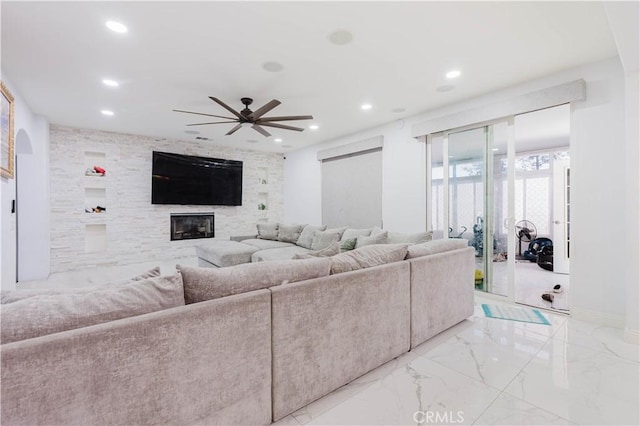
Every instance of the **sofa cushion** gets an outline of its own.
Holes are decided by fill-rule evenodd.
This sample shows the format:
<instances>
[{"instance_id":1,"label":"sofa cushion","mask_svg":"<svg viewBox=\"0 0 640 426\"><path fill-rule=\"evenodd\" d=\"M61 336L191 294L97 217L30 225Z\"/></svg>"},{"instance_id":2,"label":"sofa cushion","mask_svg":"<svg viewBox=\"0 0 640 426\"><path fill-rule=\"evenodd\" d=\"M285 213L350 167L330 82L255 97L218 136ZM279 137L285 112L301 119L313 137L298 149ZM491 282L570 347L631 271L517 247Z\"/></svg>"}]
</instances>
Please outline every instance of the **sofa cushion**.
<instances>
[{"instance_id":1,"label":"sofa cushion","mask_svg":"<svg viewBox=\"0 0 640 426\"><path fill-rule=\"evenodd\" d=\"M258 233L258 238L260 239L273 240L277 240L278 236L278 229L279 223L259 223L256 225Z\"/></svg>"},{"instance_id":2,"label":"sofa cushion","mask_svg":"<svg viewBox=\"0 0 640 426\"><path fill-rule=\"evenodd\" d=\"M13 290L4 290L0 292L0 304L10 303L36 296L56 295L74 293L76 294L89 292L107 287L112 287L121 285L125 285L148 278L160 276L160 267L155 267L145 272L130 279L124 280L120 280L103 284L83 287L52 289L35 289Z\"/></svg>"},{"instance_id":3,"label":"sofa cushion","mask_svg":"<svg viewBox=\"0 0 640 426\"><path fill-rule=\"evenodd\" d=\"M312 225L308 225L304 227L304 228L296 244L299 246L310 249L313 241L313 237L316 231L322 231L326 230L326 225L316 226Z\"/></svg>"},{"instance_id":4,"label":"sofa cushion","mask_svg":"<svg viewBox=\"0 0 640 426\"><path fill-rule=\"evenodd\" d=\"M340 247L341 251L349 251L355 249L355 248L357 241L357 237L353 237L355 238L351 238L344 240L344 239L340 241Z\"/></svg>"},{"instance_id":5,"label":"sofa cushion","mask_svg":"<svg viewBox=\"0 0 640 426\"><path fill-rule=\"evenodd\" d=\"M429 231L427 232L409 233L389 232L387 242L390 244L397 244L401 243L414 244L418 244L433 240L432 239L433 235L433 231Z\"/></svg>"},{"instance_id":6,"label":"sofa cushion","mask_svg":"<svg viewBox=\"0 0 640 426\"><path fill-rule=\"evenodd\" d=\"M179 306L185 304L184 293L181 275L175 275L149 278L114 287L102 287L89 291L51 295L36 296L4 305L0 313L1 324L0 331L2 344L98 324Z\"/></svg>"},{"instance_id":7,"label":"sofa cushion","mask_svg":"<svg viewBox=\"0 0 640 426\"><path fill-rule=\"evenodd\" d=\"M261 250L276 248L290 247L294 244L279 241L258 239L249 239L241 241L241 243L246 244Z\"/></svg>"},{"instance_id":8,"label":"sofa cushion","mask_svg":"<svg viewBox=\"0 0 640 426\"><path fill-rule=\"evenodd\" d=\"M331 274L335 274L355 270L371 267L384 264L403 260L407 252L407 244L381 244L379 245L371 245L345 252L331 257Z\"/></svg>"},{"instance_id":9,"label":"sofa cushion","mask_svg":"<svg viewBox=\"0 0 640 426\"><path fill-rule=\"evenodd\" d=\"M458 249L468 247L468 241L465 239L439 239L420 244L412 245L409 246L406 258L410 259L434 254Z\"/></svg>"},{"instance_id":10,"label":"sofa cushion","mask_svg":"<svg viewBox=\"0 0 640 426\"><path fill-rule=\"evenodd\" d=\"M294 255L292 259L306 259L314 257L330 257L340 253L340 242L336 241L332 243L332 244L325 248L317 251L309 251L305 253L299 253Z\"/></svg>"},{"instance_id":11,"label":"sofa cushion","mask_svg":"<svg viewBox=\"0 0 640 426\"><path fill-rule=\"evenodd\" d=\"M332 233L338 233L340 236L340 240L342 237L347 228L348 227L340 227L338 228L334 228L326 229L325 232Z\"/></svg>"},{"instance_id":12,"label":"sofa cushion","mask_svg":"<svg viewBox=\"0 0 640 426\"><path fill-rule=\"evenodd\" d=\"M196 246L196 254L199 259L203 259L212 264L219 267L225 267L251 262L251 255L259 249L254 246L235 241L219 240L213 240ZM270 240L255 240L257 241L270 243Z\"/></svg>"},{"instance_id":13,"label":"sofa cushion","mask_svg":"<svg viewBox=\"0 0 640 426\"><path fill-rule=\"evenodd\" d=\"M306 225L292 225L278 224L278 236L277 240L279 241L291 243L295 244L298 240L302 231Z\"/></svg>"},{"instance_id":14,"label":"sofa cushion","mask_svg":"<svg viewBox=\"0 0 640 426\"><path fill-rule=\"evenodd\" d=\"M324 232L317 231L314 235L312 240L311 249L315 251L318 251L328 247L333 243L340 240L340 233L338 232L322 231Z\"/></svg>"},{"instance_id":15,"label":"sofa cushion","mask_svg":"<svg viewBox=\"0 0 640 426\"><path fill-rule=\"evenodd\" d=\"M358 236L356 239L356 243L355 248L359 248L364 246L376 244L387 244L387 231L369 236Z\"/></svg>"},{"instance_id":16,"label":"sofa cushion","mask_svg":"<svg viewBox=\"0 0 640 426\"><path fill-rule=\"evenodd\" d=\"M359 229L347 228L344 232L341 238L341 242L342 241L352 238L355 238L359 236L370 236L372 229L373 228Z\"/></svg>"},{"instance_id":17,"label":"sofa cushion","mask_svg":"<svg viewBox=\"0 0 640 426\"><path fill-rule=\"evenodd\" d=\"M310 250L305 248L294 245L290 245L289 247L284 247L261 250L254 253L251 257L251 262L271 261L280 260L288 260L293 259L296 254L309 252Z\"/></svg>"},{"instance_id":18,"label":"sofa cushion","mask_svg":"<svg viewBox=\"0 0 640 426\"><path fill-rule=\"evenodd\" d=\"M286 282L295 282L329 275L332 261L328 258L315 258L300 260L287 260L251 263L224 268L201 268L176 265L182 275L184 284L185 301L189 304L209 300L279 285Z\"/></svg>"}]
</instances>

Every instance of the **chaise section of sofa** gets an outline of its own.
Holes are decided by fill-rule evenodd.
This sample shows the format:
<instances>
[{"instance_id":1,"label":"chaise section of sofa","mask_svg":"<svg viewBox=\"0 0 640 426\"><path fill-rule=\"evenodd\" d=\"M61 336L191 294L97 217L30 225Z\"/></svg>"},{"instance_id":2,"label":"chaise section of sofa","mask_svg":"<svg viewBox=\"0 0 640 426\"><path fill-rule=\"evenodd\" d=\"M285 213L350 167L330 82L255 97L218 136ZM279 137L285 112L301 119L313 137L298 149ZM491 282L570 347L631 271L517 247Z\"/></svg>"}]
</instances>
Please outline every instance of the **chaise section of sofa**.
<instances>
[{"instance_id":1,"label":"chaise section of sofa","mask_svg":"<svg viewBox=\"0 0 640 426\"><path fill-rule=\"evenodd\" d=\"M410 312L409 263L403 261L272 288L273 417L276 421L390 360L409 350L410 338Z\"/></svg>"},{"instance_id":2,"label":"chaise section of sofa","mask_svg":"<svg viewBox=\"0 0 640 426\"><path fill-rule=\"evenodd\" d=\"M1 345L1 423L8 425L51 425L208 424L269 424L271 420L271 306L269 290L259 290L211 301L180 307Z\"/></svg>"}]
</instances>

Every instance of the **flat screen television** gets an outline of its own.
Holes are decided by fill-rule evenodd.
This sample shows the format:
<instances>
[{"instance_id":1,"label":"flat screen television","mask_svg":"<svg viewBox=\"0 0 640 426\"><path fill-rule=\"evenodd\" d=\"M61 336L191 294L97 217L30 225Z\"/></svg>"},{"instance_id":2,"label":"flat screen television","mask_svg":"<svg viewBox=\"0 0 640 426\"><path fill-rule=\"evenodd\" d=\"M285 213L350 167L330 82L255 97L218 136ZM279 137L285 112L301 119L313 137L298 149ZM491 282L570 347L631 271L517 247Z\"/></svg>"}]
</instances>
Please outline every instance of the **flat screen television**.
<instances>
[{"instance_id":1,"label":"flat screen television","mask_svg":"<svg viewBox=\"0 0 640 426\"><path fill-rule=\"evenodd\" d=\"M219 159L153 151L152 180L152 204L210 205L237 206L242 204L242 180L243 165L242 161Z\"/></svg>"}]
</instances>

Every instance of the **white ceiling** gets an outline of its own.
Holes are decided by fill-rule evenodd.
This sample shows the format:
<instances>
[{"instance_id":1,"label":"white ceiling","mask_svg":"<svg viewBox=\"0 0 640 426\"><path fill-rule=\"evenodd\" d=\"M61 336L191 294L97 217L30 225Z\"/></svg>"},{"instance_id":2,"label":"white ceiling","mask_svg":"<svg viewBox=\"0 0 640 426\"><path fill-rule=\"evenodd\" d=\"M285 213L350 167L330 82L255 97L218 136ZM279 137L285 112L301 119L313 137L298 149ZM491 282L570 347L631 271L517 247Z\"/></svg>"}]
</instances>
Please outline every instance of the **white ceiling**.
<instances>
[{"instance_id":1,"label":"white ceiling","mask_svg":"<svg viewBox=\"0 0 640 426\"><path fill-rule=\"evenodd\" d=\"M195 129L214 143L251 149L280 152L308 146L565 69L618 54L601 2L39 2L1 2L3 71L35 113L56 124L157 137L194 140L185 130ZM223 136L234 124L189 127L185 124L209 121L171 111L175 108L228 116L227 112L207 98L214 95L239 110L241 97L253 97L253 110L275 97L283 103L268 115L313 115L320 129L298 132L269 130L274 136L268 139L245 127L231 136ZM328 35L339 29L352 32L353 42L343 46L331 45ZM119 20L130 29L126 35L115 34L105 27L106 20ZM282 72L266 72L261 66L268 61L280 62L284 68ZM449 81L443 75L454 67L462 71L462 77ZM119 88L106 88L100 81L108 77L122 82ZM448 84L456 86L449 92L437 92L437 87ZM100 115L102 108L115 111L113 118ZM364 101L374 105L370 112L359 109ZM306 126L312 123L297 121L283 124ZM285 139L280 146L272 141L276 136Z\"/></svg>"}]
</instances>

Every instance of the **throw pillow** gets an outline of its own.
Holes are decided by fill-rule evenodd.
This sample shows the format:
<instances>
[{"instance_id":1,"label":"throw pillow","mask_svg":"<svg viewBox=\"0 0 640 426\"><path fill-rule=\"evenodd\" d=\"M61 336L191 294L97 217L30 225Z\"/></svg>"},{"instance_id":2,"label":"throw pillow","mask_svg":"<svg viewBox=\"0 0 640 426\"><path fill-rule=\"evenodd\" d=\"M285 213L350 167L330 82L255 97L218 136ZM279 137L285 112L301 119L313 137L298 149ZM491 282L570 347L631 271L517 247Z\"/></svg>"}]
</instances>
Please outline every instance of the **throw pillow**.
<instances>
[{"instance_id":1,"label":"throw pillow","mask_svg":"<svg viewBox=\"0 0 640 426\"><path fill-rule=\"evenodd\" d=\"M341 251L349 251L355 249L355 248L357 241L357 237L353 238L352 238L345 240L341 240L340 243L340 247Z\"/></svg>"},{"instance_id":2,"label":"throw pillow","mask_svg":"<svg viewBox=\"0 0 640 426\"><path fill-rule=\"evenodd\" d=\"M338 227L340 228L336 228L326 229L326 232L333 233L338 233L340 236L340 240L342 237L342 236L347 228L348 227Z\"/></svg>"},{"instance_id":3,"label":"throw pillow","mask_svg":"<svg viewBox=\"0 0 640 426\"><path fill-rule=\"evenodd\" d=\"M377 226L373 227L371 232L370 235L371 236L375 236L382 233L386 232L388 232Z\"/></svg>"},{"instance_id":4,"label":"throw pillow","mask_svg":"<svg viewBox=\"0 0 640 426\"><path fill-rule=\"evenodd\" d=\"M328 247L333 243L339 241L340 237L340 233L334 232L325 231L323 232L317 231L314 235L312 240L311 249L315 251L321 250Z\"/></svg>"},{"instance_id":5,"label":"throw pillow","mask_svg":"<svg viewBox=\"0 0 640 426\"><path fill-rule=\"evenodd\" d=\"M388 243L393 244L402 243L413 244L417 244L426 242L432 240L433 231L428 232L408 233L388 232Z\"/></svg>"},{"instance_id":6,"label":"throw pillow","mask_svg":"<svg viewBox=\"0 0 640 426\"><path fill-rule=\"evenodd\" d=\"M145 279L120 286L99 288L88 292L36 296L4 305L0 313L1 322L0 333L2 344L98 324L184 305L185 301L181 275L175 274L170 276L157 277Z\"/></svg>"},{"instance_id":7,"label":"throw pillow","mask_svg":"<svg viewBox=\"0 0 640 426\"><path fill-rule=\"evenodd\" d=\"M370 236L372 229L373 228L359 229L347 228L344 232L342 236L341 240L345 240L358 237L359 236Z\"/></svg>"},{"instance_id":8,"label":"throw pillow","mask_svg":"<svg viewBox=\"0 0 640 426\"><path fill-rule=\"evenodd\" d=\"M65 294L77 294L90 292L96 290L103 289L106 287L111 287L130 284L130 283L148 278L151 278L160 276L160 267L156 267L128 280L121 280L95 286L53 289L36 289L14 290L8 290L0 291L0 304L11 303L36 296L41 296Z\"/></svg>"},{"instance_id":9,"label":"throw pillow","mask_svg":"<svg viewBox=\"0 0 640 426\"><path fill-rule=\"evenodd\" d=\"M273 240L277 240L278 236L278 223L270 223L260 224L260 223L256 225L258 233L257 238L262 239Z\"/></svg>"},{"instance_id":10,"label":"throw pillow","mask_svg":"<svg viewBox=\"0 0 640 426\"><path fill-rule=\"evenodd\" d=\"M331 274L335 274L355 270L376 266L403 260L407 252L407 244L393 244L395 245L384 244L380 245L371 245L360 248L331 257Z\"/></svg>"},{"instance_id":11,"label":"throw pillow","mask_svg":"<svg viewBox=\"0 0 640 426\"><path fill-rule=\"evenodd\" d=\"M305 253L298 253L293 256L293 259L307 259L315 257L330 257L340 253L340 244L337 240L330 245L322 250L309 252Z\"/></svg>"},{"instance_id":12,"label":"throw pillow","mask_svg":"<svg viewBox=\"0 0 640 426\"><path fill-rule=\"evenodd\" d=\"M359 248L364 246L376 244L387 244L387 231L383 232L373 236L358 236L357 239L355 248Z\"/></svg>"},{"instance_id":13,"label":"throw pillow","mask_svg":"<svg viewBox=\"0 0 640 426\"><path fill-rule=\"evenodd\" d=\"M283 242L287 242L295 244L298 240L302 231L306 225L290 225L278 224L278 235L277 240Z\"/></svg>"},{"instance_id":14,"label":"throw pillow","mask_svg":"<svg viewBox=\"0 0 640 426\"><path fill-rule=\"evenodd\" d=\"M308 248L306 249L311 249L312 241L313 241L313 237L316 231L322 231L326 230L326 225L319 226L307 225L303 229L299 238L296 244L301 247Z\"/></svg>"},{"instance_id":15,"label":"throw pillow","mask_svg":"<svg viewBox=\"0 0 640 426\"><path fill-rule=\"evenodd\" d=\"M439 240L434 240L419 244L409 246L406 258L409 259L425 256L448 251L464 248L468 247L468 241L465 239L443 239Z\"/></svg>"},{"instance_id":16,"label":"throw pillow","mask_svg":"<svg viewBox=\"0 0 640 426\"><path fill-rule=\"evenodd\" d=\"M187 304L209 300L279 285L286 282L295 282L329 275L331 262L330 258L315 258L302 260L287 260L251 263L221 268L205 268L177 266L183 278L185 299Z\"/></svg>"}]
</instances>

